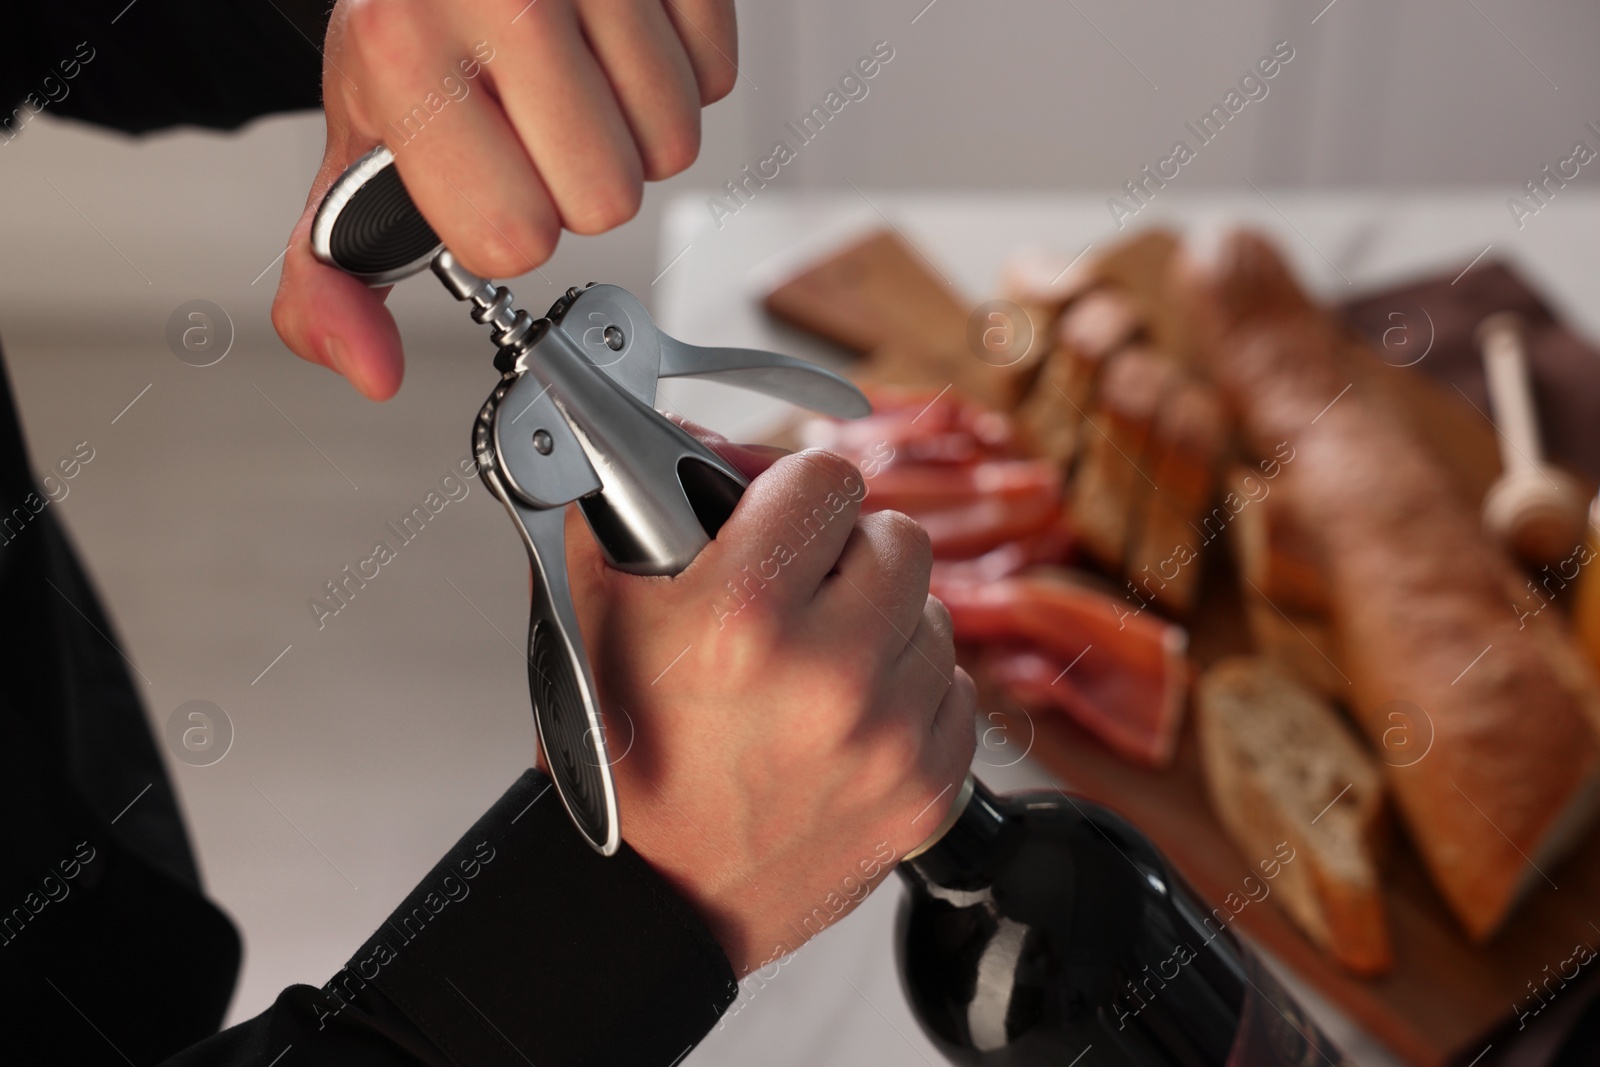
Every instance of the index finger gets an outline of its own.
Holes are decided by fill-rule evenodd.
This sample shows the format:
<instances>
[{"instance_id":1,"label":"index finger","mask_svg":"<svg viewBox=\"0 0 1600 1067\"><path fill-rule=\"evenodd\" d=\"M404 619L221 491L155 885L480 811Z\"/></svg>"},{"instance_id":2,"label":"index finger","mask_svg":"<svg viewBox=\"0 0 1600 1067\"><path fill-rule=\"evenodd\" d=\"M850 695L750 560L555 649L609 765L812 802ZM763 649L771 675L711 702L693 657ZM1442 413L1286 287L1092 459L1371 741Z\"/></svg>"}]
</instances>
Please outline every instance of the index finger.
<instances>
[{"instance_id":1,"label":"index finger","mask_svg":"<svg viewBox=\"0 0 1600 1067\"><path fill-rule=\"evenodd\" d=\"M858 515L867 487L859 469L843 456L821 450L809 450L779 458L752 482L732 514L684 575L706 576L719 586L725 581L742 588L747 584L766 591L771 586L773 603L804 604L814 598L825 577L835 569Z\"/></svg>"},{"instance_id":2,"label":"index finger","mask_svg":"<svg viewBox=\"0 0 1600 1067\"><path fill-rule=\"evenodd\" d=\"M778 459L791 454L791 450L772 445L760 444L735 443L716 431L711 430L677 414L667 413L664 417L689 433L740 472L746 479L753 479L765 471Z\"/></svg>"}]
</instances>

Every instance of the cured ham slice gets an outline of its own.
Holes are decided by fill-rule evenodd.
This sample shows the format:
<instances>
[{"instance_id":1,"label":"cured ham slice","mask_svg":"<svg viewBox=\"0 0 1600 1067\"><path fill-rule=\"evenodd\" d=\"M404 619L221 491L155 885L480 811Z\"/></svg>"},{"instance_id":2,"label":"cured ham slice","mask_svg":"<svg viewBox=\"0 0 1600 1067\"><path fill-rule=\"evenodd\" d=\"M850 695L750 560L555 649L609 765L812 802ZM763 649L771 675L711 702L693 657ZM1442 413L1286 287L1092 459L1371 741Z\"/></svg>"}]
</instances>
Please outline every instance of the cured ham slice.
<instances>
[{"instance_id":1,"label":"cured ham slice","mask_svg":"<svg viewBox=\"0 0 1600 1067\"><path fill-rule=\"evenodd\" d=\"M1062 711L1127 760L1157 768L1171 761L1186 701L1188 674L1185 631L1118 599L1061 580L1020 574L1033 565L1066 562L1080 538L1064 509L1061 468L1051 461L1017 456L1009 419L947 392L877 390L873 392L874 414L855 422L811 421L801 433L806 445L833 449L859 462L868 487L865 510L900 510L918 520L928 532L936 559L932 590L950 608L958 641L981 647L979 669L1024 707Z\"/></svg>"},{"instance_id":2,"label":"cured ham slice","mask_svg":"<svg viewBox=\"0 0 1600 1067\"><path fill-rule=\"evenodd\" d=\"M936 581L934 591L950 610L958 642L990 646L983 666L990 677L1023 706L1058 708L1125 758L1153 767L1164 767L1171 761L1186 704L1189 677L1186 631L1120 600L1059 579L1028 576L980 583L947 579Z\"/></svg>"},{"instance_id":3,"label":"cured ham slice","mask_svg":"<svg viewBox=\"0 0 1600 1067\"><path fill-rule=\"evenodd\" d=\"M1005 542L975 557L963 559L934 559L933 582L988 582L1018 574L1029 567L1040 564L1058 564L1069 560L1075 551L1076 533L1068 515L1060 511L1049 526L1025 537Z\"/></svg>"},{"instance_id":4,"label":"cured ham slice","mask_svg":"<svg viewBox=\"0 0 1600 1067\"><path fill-rule=\"evenodd\" d=\"M971 403L951 391L901 390L880 387L866 390L874 413L860 420L812 419L802 425L799 436L803 445L837 451L865 465L875 462L958 463L1016 455L1011 421L1005 415Z\"/></svg>"},{"instance_id":5,"label":"cured ham slice","mask_svg":"<svg viewBox=\"0 0 1600 1067\"><path fill-rule=\"evenodd\" d=\"M818 418L803 425L800 435L804 444L834 450L859 463L868 484L865 510L897 510L916 518L929 533L936 560L969 560L1014 544L1011 555L1023 562L1005 565L1007 571L1034 562L1064 562L1071 539L1062 534L1063 479L1059 468L1046 461L1015 456L1010 419L966 400L951 391L879 389L869 394L876 408L868 418L846 422Z\"/></svg>"},{"instance_id":6,"label":"cured ham slice","mask_svg":"<svg viewBox=\"0 0 1600 1067\"><path fill-rule=\"evenodd\" d=\"M935 559L965 560L986 553L1008 543L1029 539L1045 533L1056 520L1061 506L1057 494L1015 498L976 496L963 504L931 510L906 510L928 531ZM867 506L871 508L872 498L869 494Z\"/></svg>"},{"instance_id":7,"label":"cured ham slice","mask_svg":"<svg viewBox=\"0 0 1600 1067\"><path fill-rule=\"evenodd\" d=\"M1052 464L1035 460L988 460L981 462L952 467L932 464L892 463L867 478L868 489L867 508L900 510L912 513L964 505L980 499L1031 500L1059 507L1061 496L1061 474Z\"/></svg>"},{"instance_id":8,"label":"cured ham slice","mask_svg":"<svg viewBox=\"0 0 1600 1067\"><path fill-rule=\"evenodd\" d=\"M900 510L917 519L929 533L936 559L970 559L1009 543L1040 537L1056 523L1061 511L1062 486L1060 474L1051 464L1030 460L989 460L959 467L895 463L868 477L865 510Z\"/></svg>"}]
</instances>

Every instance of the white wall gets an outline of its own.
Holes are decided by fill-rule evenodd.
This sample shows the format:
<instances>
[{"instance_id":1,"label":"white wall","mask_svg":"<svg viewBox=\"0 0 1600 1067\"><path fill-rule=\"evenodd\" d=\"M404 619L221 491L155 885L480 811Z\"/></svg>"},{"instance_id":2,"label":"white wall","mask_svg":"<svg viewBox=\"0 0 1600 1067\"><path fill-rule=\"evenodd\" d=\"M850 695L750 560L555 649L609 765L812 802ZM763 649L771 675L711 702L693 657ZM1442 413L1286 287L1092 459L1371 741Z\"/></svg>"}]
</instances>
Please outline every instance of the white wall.
<instances>
[{"instance_id":1,"label":"white wall","mask_svg":"<svg viewBox=\"0 0 1600 1067\"><path fill-rule=\"evenodd\" d=\"M1591 58L1600 34L1600 8L1571 0L1519 5L1503 0L1338 0L1323 12L1328 0L1234 0L1186 4L1168 0L940 0L912 26L909 21L927 0L898 0L894 4L823 0L791 14L792 54L789 88L769 97L765 86L752 116L777 126L784 92L807 99L869 39L888 38L900 55L841 138L849 144L816 159L807 180L920 186L1093 187L1119 183L1158 153L1279 39L1291 41L1297 57L1272 84L1268 98L1245 109L1238 126L1185 182L1233 184L1248 176L1261 185L1520 183L1580 135L1584 120L1600 120L1600 72Z\"/></svg>"},{"instance_id":2,"label":"white wall","mask_svg":"<svg viewBox=\"0 0 1600 1067\"><path fill-rule=\"evenodd\" d=\"M733 96L708 111L702 162L648 197L640 218L612 236L567 240L545 274L560 283L614 280L647 296L659 265L654 237L666 191L714 187L768 154L786 122L819 102L838 77L877 40L890 41L896 57L778 179L784 188L887 188L1105 189L1106 193L1169 150L1173 141L1279 39L1291 42L1296 57L1178 179L1187 187L1237 185L1247 178L1262 186L1486 185L1511 192L1571 146L1589 118L1600 122L1600 67L1592 59L1600 33L1600 7L1571 0L1519 6L1507 0L1334 0L1232 0L1200 5L1161 0L934 0L815 0L807 4L742 5L742 77ZM132 140L63 123L39 122L0 152L0 322L11 335L62 335L112 311L125 328L155 329L181 300L206 295L259 326L276 273L249 284L281 248L320 152L320 124L313 115L259 122L240 136L182 132ZM460 314L425 282L412 282L397 299L415 312L409 330ZM535 278L520 285L531 307L555 295Z\"/></svg>"}]
</instances>

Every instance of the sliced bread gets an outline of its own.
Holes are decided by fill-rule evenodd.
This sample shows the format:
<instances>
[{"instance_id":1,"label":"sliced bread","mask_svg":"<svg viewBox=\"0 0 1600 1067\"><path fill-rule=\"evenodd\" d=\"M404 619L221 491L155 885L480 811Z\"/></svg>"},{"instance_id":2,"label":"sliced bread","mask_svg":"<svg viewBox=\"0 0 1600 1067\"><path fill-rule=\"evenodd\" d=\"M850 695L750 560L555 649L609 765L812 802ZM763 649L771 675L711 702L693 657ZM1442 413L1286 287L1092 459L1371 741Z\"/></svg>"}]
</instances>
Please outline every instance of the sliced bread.
<instances>
[{"instance_id":1,"label":"sliced bread","mask_svg":"<svg viewBox=\"0 0 1600 1067\"><path fill-rule=\"evenodd\" d=\"M1235 657L1218 662L1200 678L1196 691L1197 726L1206 783L1214 812L1247 859L1270 857L1286 841L1295 857L1282 865L1272 893L1304 933L1340 964L1359 975L1379 974L1392 966L1392 951L1384 912L1377 863L1385 828L1382 778L1374 762L1331 705L1274 662L1265 658Z\"/></svg>"},{"instance_id":2,"label":"sliced bread","mask_svg":"<svg viewBox=\"0 0 1600 1067\"><path fill-rule=\"evenodd\" d=\"M1072 514L1086 551L1113 572L1122 571L1134 532L1133 525L1153 484L1146 465L1147 446L1161 401L1182 376L1178 365L1167 355L1145 347L1129 347L1116 355L1102 374L1072 491Z\"/></svg>"}]
</instances>

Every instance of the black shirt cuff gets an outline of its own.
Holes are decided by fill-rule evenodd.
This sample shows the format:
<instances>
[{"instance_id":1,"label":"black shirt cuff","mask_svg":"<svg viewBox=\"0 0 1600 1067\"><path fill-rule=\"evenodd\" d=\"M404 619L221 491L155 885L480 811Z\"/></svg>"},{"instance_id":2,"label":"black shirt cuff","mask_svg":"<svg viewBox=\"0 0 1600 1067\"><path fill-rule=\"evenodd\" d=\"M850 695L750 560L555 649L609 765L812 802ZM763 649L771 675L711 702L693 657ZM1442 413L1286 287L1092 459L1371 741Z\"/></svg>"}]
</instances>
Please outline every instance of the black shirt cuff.
<instances>
[{"instance_id":1,"label":"black shirt cuff","mask_svg":"<svg viewBox=\"0 0 1600 1067\"><path fill-rule=\"evenodd\" d=\"M318 1030L348 1010L363 1013L374 992L405 1016L453 1064L674 1064L701 1039L737 996L736 978L723 951L688 904L627 844L610 859L594 853L571 824L547 776L529 769L430 872L339 973L323 987L315 1009Z\"/></svg>"}]
</instances>

